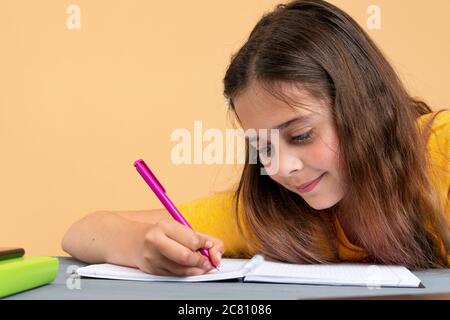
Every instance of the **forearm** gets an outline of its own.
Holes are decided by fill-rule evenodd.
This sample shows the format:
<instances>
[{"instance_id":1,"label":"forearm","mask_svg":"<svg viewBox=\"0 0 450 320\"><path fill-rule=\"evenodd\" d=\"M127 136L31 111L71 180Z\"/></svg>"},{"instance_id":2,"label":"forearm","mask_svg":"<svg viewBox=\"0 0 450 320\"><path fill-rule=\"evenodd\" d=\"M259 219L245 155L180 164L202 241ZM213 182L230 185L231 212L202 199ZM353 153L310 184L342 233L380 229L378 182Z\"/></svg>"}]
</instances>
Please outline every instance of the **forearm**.
<instances>
[{"instance_id":1,"label":"forearm","mask_svg":"<svg viewBox=\"0 0 450 320\"><path fill-rule=\"evenodd\" d=\"M138 238L142 234L148 223L133 221L111 212L96 212L85 217L72 225L66 233L62 242L63 250L75 258L88 263L111 263L134 267L136 259Z\"/></svg>"}]
</instances>

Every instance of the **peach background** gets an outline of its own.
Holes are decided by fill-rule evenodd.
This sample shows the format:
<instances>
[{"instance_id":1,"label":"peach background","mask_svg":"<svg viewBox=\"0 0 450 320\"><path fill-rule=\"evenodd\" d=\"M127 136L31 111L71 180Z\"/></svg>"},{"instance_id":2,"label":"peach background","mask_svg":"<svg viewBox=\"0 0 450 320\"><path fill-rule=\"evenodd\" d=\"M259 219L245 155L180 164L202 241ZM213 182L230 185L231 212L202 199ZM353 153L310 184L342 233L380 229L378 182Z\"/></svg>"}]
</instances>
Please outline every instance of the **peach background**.
<instances>
[{"instance_id":1,"label":"peach background","mask_svg":"<svg viewBox=\"0 0 450 320\"><path fill-rule=\"evenodd\" d=\"M162 207L134 170L133 161L139 158L146 159L165 186L176 204L226 188L237 176L238 168L227 165L174 165L170 160L170 151L175 143L170 141L170 133L177 128L193 129L193 120L203 120L204 129L216 127L222 130L233 127L227 119L222 94L222 79L231 54L239 48L261 15L281 1L265 0L125 1L33 1L3 0L0 4L0 37L1 41L0 78L0 246L22 246L31 255L61 255L60 240L70 224L89 212L105 209L113 210L155 208ZM450 0L433 0L431 5L423 5L423 1L398 1L332 0L366 28L367 8L372 3L382 8L382 29L368 31L389 58L412 93L423 98L436 108L450 106L450 92L447 78L450 73L449 11ZM73 3L81 7L81 30L66 29L67 6Z\"/></svg>"}]
</instances>

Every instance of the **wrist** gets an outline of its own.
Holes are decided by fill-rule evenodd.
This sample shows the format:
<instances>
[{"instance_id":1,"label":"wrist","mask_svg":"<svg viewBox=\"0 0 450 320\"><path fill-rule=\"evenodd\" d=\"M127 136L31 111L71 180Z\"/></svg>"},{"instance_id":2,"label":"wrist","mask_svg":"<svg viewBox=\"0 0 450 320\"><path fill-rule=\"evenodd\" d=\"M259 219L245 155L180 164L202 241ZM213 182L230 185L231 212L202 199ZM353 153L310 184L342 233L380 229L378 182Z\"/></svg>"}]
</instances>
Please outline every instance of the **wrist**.
<instances>
[{"instance_id":1,"label":"wrist","mask_svg":"<svg viewBox=\"0 0 450 320\"><path fill-rule=\"evenodd\" d=\"M152 224L141 222L132 222L133 225L130 231L130 241L128 250L130 263L132 263L134 267L138 268L140 262L143 256L146 235L151 225Z\"/></svg>"},{"instance_id":2,"label":"wrist","mask_svg":"<svg viewBox=\"0 0 450 320\"><path fill-rule=\"evenodd\" d=\"M141 255L143 241L146 231L149 227L149 223L145 223L127 220L119 216L115 216L121 221L118 221L121 227L116 234L112 235L111 244L105 254L105 259L107 263L116 264L133 267L137 267L138 260Z\"/></svg>"}]
</instances>

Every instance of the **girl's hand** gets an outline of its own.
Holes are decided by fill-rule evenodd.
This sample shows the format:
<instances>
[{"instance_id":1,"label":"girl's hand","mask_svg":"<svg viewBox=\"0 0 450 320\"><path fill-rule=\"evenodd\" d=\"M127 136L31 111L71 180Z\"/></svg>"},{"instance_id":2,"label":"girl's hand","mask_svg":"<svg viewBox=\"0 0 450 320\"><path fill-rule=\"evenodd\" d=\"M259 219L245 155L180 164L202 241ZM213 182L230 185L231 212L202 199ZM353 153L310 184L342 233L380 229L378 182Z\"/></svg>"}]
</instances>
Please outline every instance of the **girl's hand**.
<instances>
[{"instance_id":1,"label":"girl's hand","mask_svg":"<svg viewBox=\"0 0 450 320\"><path fill-rule=\"evenodd\" d=\"M172 275L187 276L200 275L210 271L213 267L207 258L201 254L198 250L202 248L208 249L211 259L216 266L220 265L221 256L225 250L223 241L208 235L197 232L185 226L174 220L164 219L155 224L145 226L141 231L136 234L137 240L136 266L141 270L147 273L158 275Z\"/></svg>"}]
</instances>

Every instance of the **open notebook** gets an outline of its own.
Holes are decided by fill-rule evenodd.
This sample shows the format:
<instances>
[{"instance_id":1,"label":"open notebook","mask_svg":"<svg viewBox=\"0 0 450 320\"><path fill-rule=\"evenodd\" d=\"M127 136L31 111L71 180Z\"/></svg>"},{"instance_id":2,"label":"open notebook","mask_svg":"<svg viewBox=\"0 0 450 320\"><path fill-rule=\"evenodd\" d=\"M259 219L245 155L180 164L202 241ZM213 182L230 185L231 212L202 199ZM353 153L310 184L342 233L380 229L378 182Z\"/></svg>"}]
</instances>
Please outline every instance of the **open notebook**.
<instances>
[{"instance_id":1,"label":"open notebook","mask_svg":"<svg viewBox=\"0 0 450 320\"><path fill-rule=\"evenodd\" d=\"M215 269L206 274L197 276L162 276L147 274L137 269L109 264L97 264L79 268L77 272L80 276L89 277L125 280L148 281L195 282L213 281L233 279L250 282L285 283L308 284L337 285L363 286L372 287L419 287L421 283L419 279L405 267L399 266L356 264L341 263L337 264L309 265L302 265L267 261L260 255L256 255L251 259L222 259L219 271Z\"/></svg>"}]
</instances>

